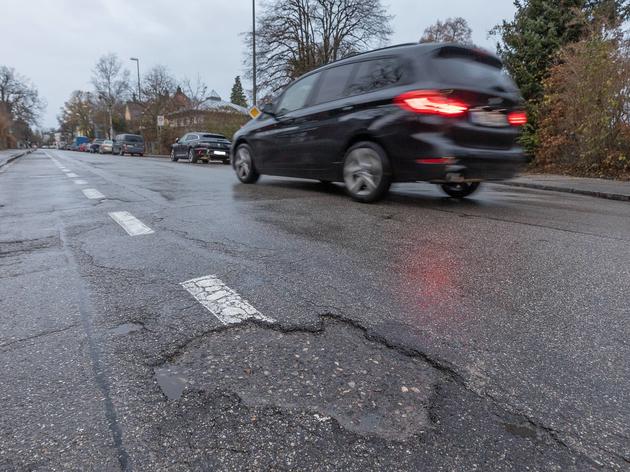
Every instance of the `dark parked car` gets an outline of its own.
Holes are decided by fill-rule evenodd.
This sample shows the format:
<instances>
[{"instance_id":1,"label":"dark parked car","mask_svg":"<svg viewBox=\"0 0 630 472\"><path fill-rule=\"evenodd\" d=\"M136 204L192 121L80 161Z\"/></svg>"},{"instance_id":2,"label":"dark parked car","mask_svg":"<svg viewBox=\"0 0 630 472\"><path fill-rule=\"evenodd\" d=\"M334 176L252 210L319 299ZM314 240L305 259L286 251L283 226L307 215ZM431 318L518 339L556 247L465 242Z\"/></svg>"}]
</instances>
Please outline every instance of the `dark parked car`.
<instances>
[{"instance_id":1,"label":"dark parked car","mask_svg":"<svg viewBox=\"0 0 630 472\"><path fill-rule=\"evenodd\" d=\"M200 132L191 132L178 139L172 145L171 156L171 160L176 161L181 158L187 159L194 163L199 160L208 161L212 159L220 160L229 165L229 158L231 142L224 136L219 134Z\"/></svg>"},{"instance_id":2,"label":"dark parked car","mask_svg":"<svg viewBox=\"0 0 630 472\"><path fill-rule=\"evenodd\" d=\"M145 151L144 139L141 135L129 134L121 134L116 136L113 143L112 152L113 154L124 155L126 154L143 156Z\"/></svg>"},{"instance_id":3,"label":"dark parked car","mask_svg":"<svg viewBox=\"0 0 630 472\"><path fill-rule=\"evenodd\" d=\"M262 115L248 123L234 135L231 161L238 177L244 183L254 183L261 174L266 174L344 182L349 195L361 202L375 201L387 192L392 182L425 181L436 183L450 196L463 198L474 192L482 181L507 179L515 175L525 161L523 151L517 140L522 126L527 122L522 98L515 84L505 72L499 58L482 50L447 44L407 44L374 51L335 62L309 73L287 87L280 97L264 107Z\"/></svg>"},{"instance_id":4,"label":"dark parked car","mask_svg":"<svg viewBox=\"0 0 630 472\"><path fill-rule=\"evenodd\" d=\"M91 153L98 153L100 148L100 146L103 142L105 140L101 139L94 139L92 143L89 146L89 147L88 151Z\"/></svg>"}]
</instances>

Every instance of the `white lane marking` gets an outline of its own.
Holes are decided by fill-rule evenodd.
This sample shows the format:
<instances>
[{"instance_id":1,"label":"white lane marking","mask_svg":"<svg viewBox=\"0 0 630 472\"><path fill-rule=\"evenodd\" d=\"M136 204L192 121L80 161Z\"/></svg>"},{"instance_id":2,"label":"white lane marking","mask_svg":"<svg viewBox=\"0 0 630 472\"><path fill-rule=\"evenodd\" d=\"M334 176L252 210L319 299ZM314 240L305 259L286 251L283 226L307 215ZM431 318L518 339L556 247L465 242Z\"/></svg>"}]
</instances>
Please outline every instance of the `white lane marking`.
<instances>
[{"instance_id":1,"label":"white lane marking","mask_svg":"<svg viewBox=\"0 0 630 472\"><path fill-rule=\"evenodd\" d=\"M73 181L75 182L74 183L78 185L86 185L87 183L87 181L86 180L78 179Z\"/></svg>"},{"instance_id":2,"label":"white lane marking","mask_svg":"<svg viewBox=\"0 0 630 472\"><path fill-rule=\"evenodd\" d=\"M70 178L76 178L80 177L75 173L71 172L69 172L65 174Z\"/></svg>"},{"instance_id":3,"label":"white lane marking","mask_svg":"<svg viewBox=\"0 0 630 472\"><path fill-rule=\"evenodd\" d=\"M112 212L108 213L111 218L115 221L131 236L153 234L154 232L152 229L143 223L127 211L119 211L117 212Z\"/></svg>"},{"instance_id":4,"label":"white lane marking","mask_svg":"<svg viewBox=\"0 0 630 472\"><path fill-rule=\"evenodd\" d=\"M241 323L248 319L254 319L270 323L275 323L274 319L263 315L245 300L241 298L239 294L227 286L216 275L208 275L181 283L182 287L186 289L190 294L219 320L223 325Z\"/></svg>"},{"instance_id":5,"label":"white lane marking","mask_svg":"<svg viewBox=\"0 0 630 472\"><path fill-rule=\"evenodd\" d=\"M82 191L87 198L90 199L102 199L106 198L102 193L95 189L91 188L86 188L88 189L82 189Z\"/></svg>"}]
</instances>

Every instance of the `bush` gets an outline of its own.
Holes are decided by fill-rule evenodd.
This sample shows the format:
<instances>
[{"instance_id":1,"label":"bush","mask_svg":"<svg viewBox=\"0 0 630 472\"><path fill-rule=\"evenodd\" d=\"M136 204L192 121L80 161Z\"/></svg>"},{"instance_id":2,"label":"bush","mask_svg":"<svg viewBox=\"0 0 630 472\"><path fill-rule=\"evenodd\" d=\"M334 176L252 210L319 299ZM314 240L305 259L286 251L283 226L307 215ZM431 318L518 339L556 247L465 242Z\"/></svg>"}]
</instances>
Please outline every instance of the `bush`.
<instances>
[{"instance_id":1,"label":"bush","mask_svg":"<svg viewBox=\"0 0 630 472\"><path fill-rule=\"evenodd\" d=\"M581 175L622 178L630 178L630 57L623 41L599 29L585 40L565 46L559 53L558 62L552 69L544 84L545 95L539 110L538 150L536 154L535 165L540 170L569 173Z\"/></svg>"}]
</instances>

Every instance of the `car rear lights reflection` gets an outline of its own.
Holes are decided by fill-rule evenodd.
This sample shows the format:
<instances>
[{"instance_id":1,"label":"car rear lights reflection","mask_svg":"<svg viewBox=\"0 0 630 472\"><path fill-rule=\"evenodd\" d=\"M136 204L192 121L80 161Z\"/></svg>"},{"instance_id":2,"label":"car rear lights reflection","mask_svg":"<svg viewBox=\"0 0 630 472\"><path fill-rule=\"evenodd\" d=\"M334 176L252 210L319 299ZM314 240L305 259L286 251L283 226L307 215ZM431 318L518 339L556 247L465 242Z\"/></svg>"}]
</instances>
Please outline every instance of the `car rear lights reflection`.
<instances>
[{"instance_id":1,"label":"car rear lights reflection","mask_svg":"<svg viewBox=\"0 0 630 472\"><path fill-rule=\"evenodd\" d=\"M461 116L466 113L470 106L465 103L451 98L437 91L429 91L423 90L421 91L413 91L402 94L395 98L395 103L402 108L408 111L421 114L427 114L454 117Z\"/></svg>"},{"instance_id":2,"label":"car rear lights reflection","mask_svg":"<svg viewBox=\"0 0 630 472\"><path fill-rule=\"evenodd\" d=\"M527 116L525 112L523 111L519 111L517 112L512 112L508 114L508 121L511 126L522 126L526 124L527 124Z\"/></svg>"},{"instance_id":3,"label":"car rear lights reflection","mask_svg":"<svg viewBox=\"0 0 630 472\"><path fill-rule=\"evenodd\" d=\"M422 164L445 165L448 165L456 163L456 159L451 157L446 157L444 158L429 158L417 159L415 163Z\"/></svg>"}]
</instances>

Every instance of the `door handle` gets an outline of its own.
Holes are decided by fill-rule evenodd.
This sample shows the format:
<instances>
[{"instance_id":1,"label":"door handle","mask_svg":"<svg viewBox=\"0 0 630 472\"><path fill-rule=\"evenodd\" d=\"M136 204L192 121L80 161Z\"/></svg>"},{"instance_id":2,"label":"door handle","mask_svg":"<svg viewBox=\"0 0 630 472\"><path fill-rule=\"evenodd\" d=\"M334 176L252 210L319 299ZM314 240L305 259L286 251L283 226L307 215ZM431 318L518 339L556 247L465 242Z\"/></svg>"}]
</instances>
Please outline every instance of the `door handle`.
<instances>
[{"instance_id":1,"label":"door handle","mask_svg":"<svg viewBox=\"0 0 630 472\"><path fill-rule=\"evenodd\" d=\"M353 110L356 107L353 105L347 104L349 105L344 105L340 110L345 112Z\"/></svg>"}]
</instances>

